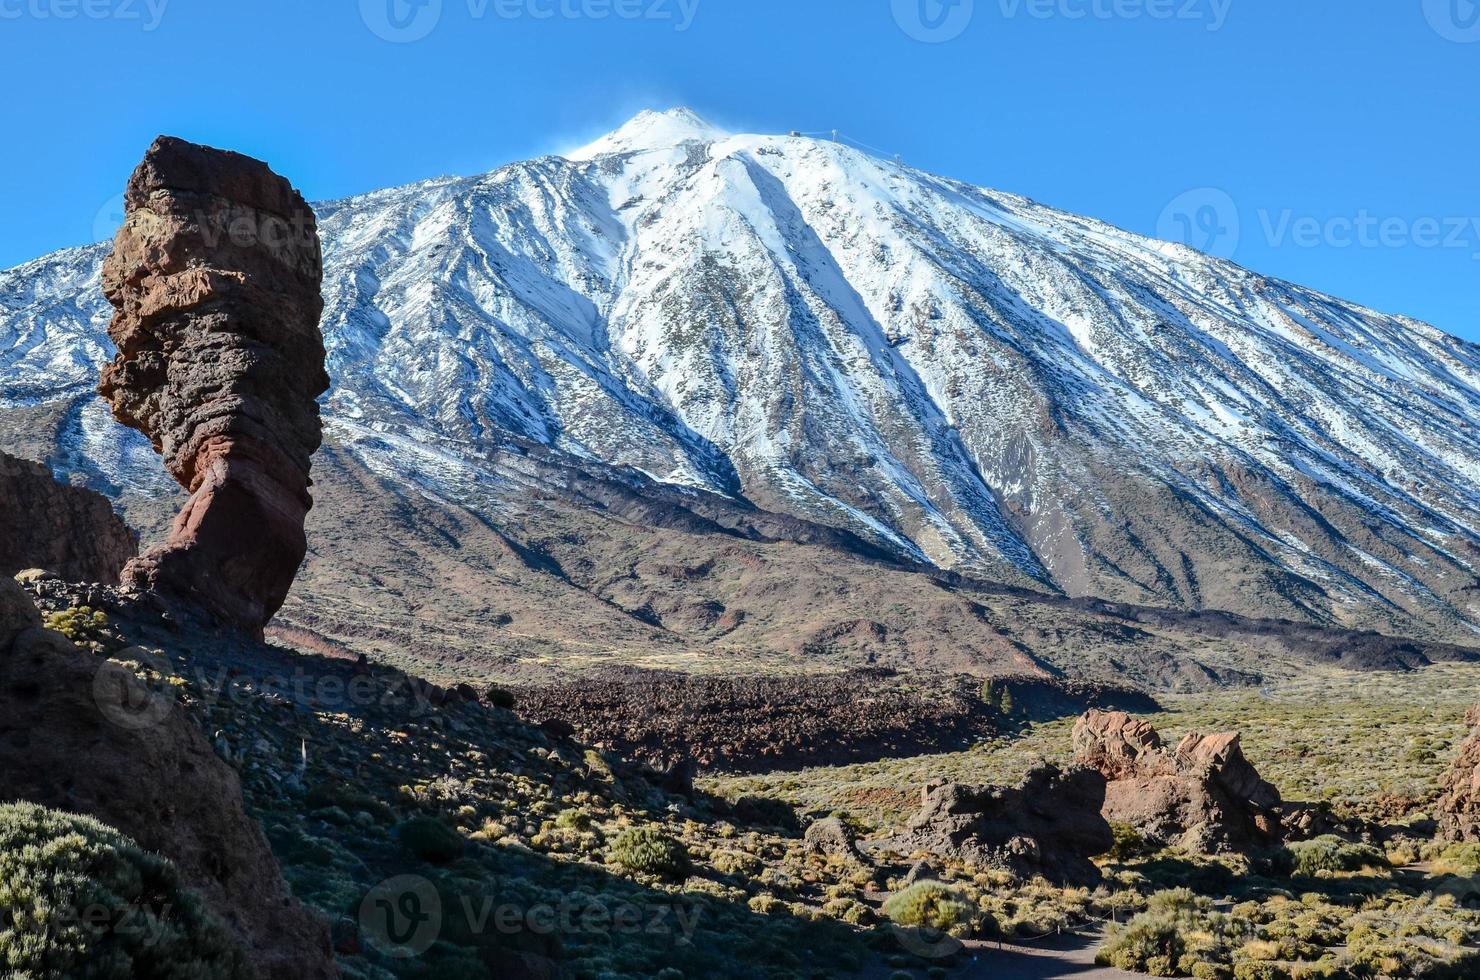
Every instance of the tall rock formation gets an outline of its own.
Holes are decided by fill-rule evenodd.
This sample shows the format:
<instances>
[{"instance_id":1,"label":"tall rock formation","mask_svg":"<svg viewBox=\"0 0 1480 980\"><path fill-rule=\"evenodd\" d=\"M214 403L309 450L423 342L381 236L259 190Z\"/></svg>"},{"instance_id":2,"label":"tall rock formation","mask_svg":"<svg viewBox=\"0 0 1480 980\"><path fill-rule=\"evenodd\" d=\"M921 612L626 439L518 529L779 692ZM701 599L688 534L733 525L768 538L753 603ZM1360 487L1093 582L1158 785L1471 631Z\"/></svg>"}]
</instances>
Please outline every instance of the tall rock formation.
<instances>
[{"instance_id":1,"label":"tall rock formation","mask_svg":"<svg viewBox=\"0 0 1480 980\"><path fill-rule=\"evenodd\" d=\"M1206 736L1191 732L1169 752L1152 726L1123 712L1092 709L1079 719L1073 733L1074 760L1099 772L1108 780L1102 813L1109 822L1129 824L1154 843L1197 853L1241 851L1280 840L1279 791L1261 777L1242 753L1238 732Z\"/></svg>"},{"instance_id":2,"label":"tall rock formation","mask_svg":"<svg viewBox=\"0 0 1480 980\"><path fill-rule=\"evenodd\" d=\"M1441 780L1442 794L1436 808L1442 837L1451 842L1480 843L1480 704L1469 709L1465 721L1471 728L1471 734L1461 745L1456 758Z\"/></svg>"},{"instance_id":3,"label":"tall rock formation","mask_svg":"<svg viewBox=\"0 0 1480 980\"><path fill-rule=\"evenodd\" d=\"M105 497L85 489L58 484L44 465L0 453L0 542L0 577L8 577L27 568L44 568L74 582L117 584L125 564L136 555L136 539Z\"/></svg>"},{"instance_id":4,"label":"tall rock formation","mask_svg":"<svg viewBox=\"0 0 1480 980\"><path fill-rule=\"evenodd\" d=\"M119 354L103 371L100 389L119 421L148 435L172 476L192 494L165 541L128 565L124 583L190 599L230 623L258 634L282 604L307 549L303 524L310 506L310 462L322 439L317 397L329 387L320 327L322 258L314 213L286 180L247 156L162 137L151 146L126 189L126 218L103 269L103 290L116 311L108 330Z\"/></svg>"}]
</instances>

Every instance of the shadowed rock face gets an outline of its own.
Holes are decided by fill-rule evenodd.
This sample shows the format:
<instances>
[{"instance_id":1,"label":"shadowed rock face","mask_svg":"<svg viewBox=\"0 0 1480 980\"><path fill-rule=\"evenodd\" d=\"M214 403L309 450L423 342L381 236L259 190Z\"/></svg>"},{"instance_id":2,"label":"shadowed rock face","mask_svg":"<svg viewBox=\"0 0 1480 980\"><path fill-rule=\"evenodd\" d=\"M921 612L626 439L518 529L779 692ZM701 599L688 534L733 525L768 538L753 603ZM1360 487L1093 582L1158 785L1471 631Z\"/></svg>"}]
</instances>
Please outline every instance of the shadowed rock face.
<instances>
[{"instance_id":1,"label":"shadowed rock face","mask_svg":"<svg viewBox=\"0 0 1480 980\"><path fill-rule=\"evenodd\" d=\"M1239 851L1277 841L1281 835L1278 790L1261 778L1243 754L1237 732L1205 736L1191 732L1171 751L1167 751L1152 725L1125 713L1091 710L1079 719L1073 734L1074 760L1096 770L1107 778L1103 814L1110 822L1130 824L1151 841L1201 853Z\"/></svg>"},{"instance_id":2,"label":"shadowed rock face","mask_svg":"<svg viewBox=\"0 0 1480 980\"><path fill-rule=\"evenodd\" d=\"M115 513L107 498L88 490L58 484L43 465L0 453L0 536L0 576L10 576L25 569L43 568L72 581L117 584L123 567L137 553L134 535Z\"/></svg>"},{"instance_id":3,"label":"shadowed rock face","mask_svg":"<svg viewBox=\"0 0 1480 980\"><path fill-rule=\"evenodd\" d=\"M1462 743L1457 757L1441 780L1442 794L1437 807L1441 835L1448 841L1480 843L1480 704L1468 710L1466 721L1471 727L1471 735Z\"/></svg>"},{"instance_id":4,"label":"shadowed rock face","mask_svg":"<svg viewBox=\"0 0 1480 980\"><path fill-rule=\"evenodd\" d=\"M145 687L129 668L79 650L62 635L41 628L42 618L30 597L13 581L0 575L0 803L21 800L96 817L175 863L188 883L235 932L263 980L328 980L339 975L331 956L328 930L315 916L291 898L265 838L245 811L237 773L218 757L196 724L165 694Z\"/></svg>"},{"instance_id":5,"label":"shadowed rock face","mask_svg":"<svg viewBox=\"0 0 1480 980\"><path fill-rule=\"evenodd\" d=\"M258 634L281 606L307 549L303 523L310 507L310 462L322 439L317 397L328 388L320 320L321 251L313 212L286 180L249 157L161 136L150 148L126 187L126 219L103 270L103 290L116 311L108 330L119 354L102 372L100 390L120 422L147 434L173 477L192 494L164 543L131 563L124 573L125 584L189 598L228 622Z\"/></svg>"},{"instance_id":6,"label":"shadowed rock face","mask_svg":"<svg viewBox=\"0 0 1480 980\"><path fill-rule=\"evenodd\" d=\"M892 850L921 850L993 866L1003 866L1024 877L1040 875L1054 882L1091 885L1101 877L1091 858L1109 851L1113 844L1112 829L1100 812L1105 796L1105 778L1093 769L1078 767L1062 770L1046 764L1030 772L1017 787L945 785L926 790L921 809L909 822L905 836L884 842Z\"/></svg>"}]
</instances>

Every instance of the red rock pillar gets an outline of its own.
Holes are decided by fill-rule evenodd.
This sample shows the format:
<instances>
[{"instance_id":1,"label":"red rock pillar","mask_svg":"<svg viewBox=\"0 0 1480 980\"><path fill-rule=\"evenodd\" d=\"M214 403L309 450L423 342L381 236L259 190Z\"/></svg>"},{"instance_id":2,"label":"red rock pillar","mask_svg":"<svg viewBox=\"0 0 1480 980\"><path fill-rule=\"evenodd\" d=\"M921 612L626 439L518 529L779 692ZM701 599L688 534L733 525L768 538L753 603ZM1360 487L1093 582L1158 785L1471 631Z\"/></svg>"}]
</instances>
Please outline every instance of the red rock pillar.
<instances>
[{"instance_id":1,"label":"red rock pillar","mask_svg":"<svg viewBox=\"0 0 1480 980\"><path fill-rule=\"evenodd\" d=\"M247 156L162 137L155 141L127 184L125 220L103 269L103 290L116 310L108 331L119 353L102 371L100 390L119 421L148 435L172 476L191 494L164 544L148 551L125 568L124 583L192 601L226 621L259 635L285 599L307 548L303 524L312 501L308 491L311 458L322 440L317 398L329 385L320 330L322 258L314 213L286 180Z\"/></svg>"}]
</instances>

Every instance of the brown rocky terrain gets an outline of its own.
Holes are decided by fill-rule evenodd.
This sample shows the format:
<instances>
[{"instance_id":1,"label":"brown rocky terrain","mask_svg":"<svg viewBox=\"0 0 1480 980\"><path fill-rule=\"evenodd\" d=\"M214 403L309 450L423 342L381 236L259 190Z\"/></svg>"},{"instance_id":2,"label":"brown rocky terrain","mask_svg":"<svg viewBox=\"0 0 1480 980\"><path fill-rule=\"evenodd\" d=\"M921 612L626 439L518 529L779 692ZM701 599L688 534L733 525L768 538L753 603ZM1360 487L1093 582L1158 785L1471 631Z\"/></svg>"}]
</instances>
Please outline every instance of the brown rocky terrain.
<instances>
[{"instance_id":1,"label":"brown rocky terrain","mask_svg":"<svg viewBox=\"0 0 1480 980\"><path fill-rule=\"evenodd\" d=\"M602 665L623 664L701 673L810 671L872 666L992 675L1060 676L1168 690L1264 683L1321 664L1388 670L1477 655L1467 648L1218 614L1190 614L1051 596L879 560L843 541L716 497L660 486L619 471L563 468L534 451L489 462L497 479L476 511L390 484L332 445L318 458L318 506L309 521L314 542L300 587L277 620L446 680L541 682L553 671L570 677Z\"/></svg>"},{"instance_id":2,"label":"brown rocky terrain","mask_svg":"<svg viewBox=\"0 0 1480 980\"><path fill-rule=\"evenodd\" d=\"M87 489L57 484L44 466L0 452L0 498L6 505L0 508L0 577L8 577L24 569L40 568L74 581L116 584L125 565L137 553L134 535L114 513L108 499Z\"/></svg>"},{"instance_id":3,"label":"brown rocky terrain","mask_svg":"<svg viewBox=\"0 0 1480 980\"><path fill-rule=\"evenodd\" d=\"M1095 769L1107 779L1103 813L1108 821L1130 825L1149 841L1195 853L1220 853L1276 843L1280 840L1279 792L1260 777L1243 754L1237 732L1206 736L1191 732L1169 752L1152 726L1123 712L1092 709L1077 722L1073 733L1074 761Z\"/></svg>"},{"instance_id":4,"label":"brown rocky terrain","mask_svg":"<svg viewBox=\"0 0 1480 980\"><path fill-rule=\"evenodd\" d=\"M78 649L62 635L41 628L41 618L30 597L13 581L0 577L0 802L21 800L96 817L178 865L186 881L236 933L264 978L291 980L337 977L324 924L290 898L262 831L246 814L237 772L219 758L199 728L173 702L142 684L131 669ZM138 649L121 652L120 659L151 659Z\"/></svg>"},{"instance_id":5,"label":"brown rocky terrain","mask_svg":"<svg viewBox=\"0 0 1480 980\"><path fill-rule=\"evenodd\" d=\"M694 676L675 672L609 669L569 682L517 688L517 710L532 721L562 725L582 738L663 769L690 760L706 771L759 772L849 763L958 750L982 738L1002 733L1022 719L1078 713L1086 704L1119 705L1154 711L1155 702L1135 689L1024 677L996 679L985 690L980 678L873 668L807 676Z\"/></svg>"},{"instance_id":6,"label":"brown rocky terrain","mask_svg":"<svg viewBox=\"0 0 1480 980\"><path fill-rule=\"evenodd\" d=\"M1471 735L1461 744L1456 758L1441 780L1442 795L1437 805L1437 813L1441 834L1445 839L1455 842L1480 843L1480 704L1467 713L1466 722L1471 728Z\"/></svg>"},{"instance_id":7,"label":"brown rocky terrain","mask_svg":"<svg viewBox=\"0 0 1480 980\"><path fill-rule=\"evenodd\" d=\"M119 353L103 370L100 390L120 422L147 434L172 477L192 495L174 521L167 541L130 564L123 577L134 586L188 597L234 625L259 632L281 606L307 549L303 523L312 502L308 493L310 460L322 440L316 398L328 388L320 326L322 261L314 213L287 181L248 157L161 136L127 183L125 221L103 270L103 289L116 311L108 331Z\"/></svg>"}]
</instances>

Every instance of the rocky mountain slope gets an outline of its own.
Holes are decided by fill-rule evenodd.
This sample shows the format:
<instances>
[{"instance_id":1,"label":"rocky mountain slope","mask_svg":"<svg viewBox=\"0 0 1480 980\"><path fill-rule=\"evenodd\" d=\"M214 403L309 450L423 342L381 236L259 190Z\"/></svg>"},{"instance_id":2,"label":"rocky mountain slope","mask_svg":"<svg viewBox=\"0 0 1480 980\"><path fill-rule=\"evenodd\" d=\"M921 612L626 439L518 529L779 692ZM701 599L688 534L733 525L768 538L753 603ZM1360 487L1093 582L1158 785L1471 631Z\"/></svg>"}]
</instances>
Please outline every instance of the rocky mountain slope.
<instances>
[{"instance_id":1,"label":"rocky mountain slope","mask_svg":"<svg viewBox=\"0 0 1480 980\"><path fill-rule=\"evenodd\" d=\"M1480 350L1417 321L1384 315L1011 195L967 186L811 138L725 135L683 110L645 114L582 151L515 164L478 177L439 179L317 206L325 247L325 334L334 386L325 403L331 486L378 499L366 525L347 518L336 562L366 599L381 573L446 582L483 577L500 548L547 574L549 589L578 588L596 620L637 633L668 628L674 589L632 588L632 548L652 546L675 512L724 512L787 526L751 534L1033 589L1174 608L1212 609L1468 643L1476 638L1480 447L1472 419L1480 402ZM98 273L107 245L59 252L0 274L0 412L9 422L5 449L32 449L138 512L166 490L145 444L117 429L91 393L98 365L111 356ZM385 513L417 518L411 573L396 570L398 548L367 533ZM559 554L570 537L614 540L614 555ZM508 609L474 610L452 589L448 619L504 616ZM449 540L482 537L471 555ZM518 541L535 518L550 524ZM427 531L426 520L463 530Z\"/></svg>"}]
</instances>

